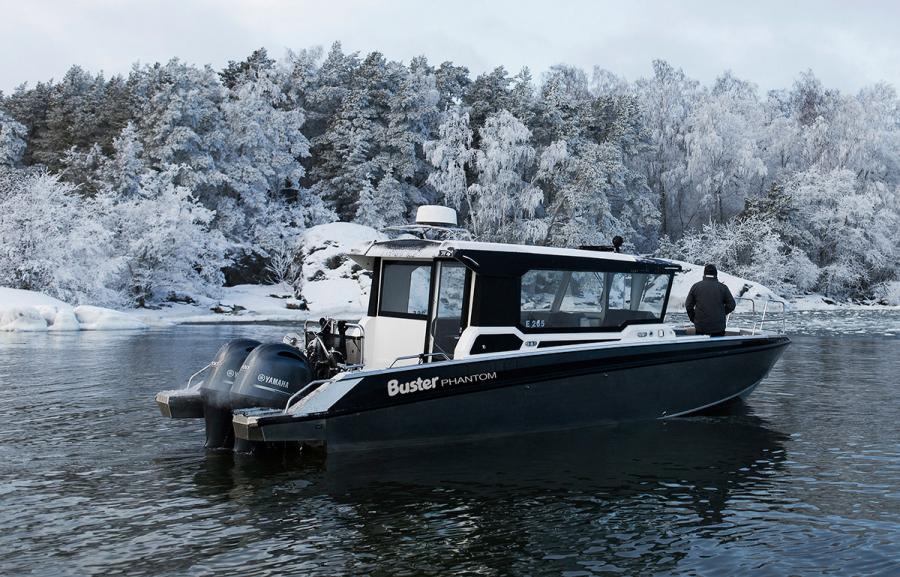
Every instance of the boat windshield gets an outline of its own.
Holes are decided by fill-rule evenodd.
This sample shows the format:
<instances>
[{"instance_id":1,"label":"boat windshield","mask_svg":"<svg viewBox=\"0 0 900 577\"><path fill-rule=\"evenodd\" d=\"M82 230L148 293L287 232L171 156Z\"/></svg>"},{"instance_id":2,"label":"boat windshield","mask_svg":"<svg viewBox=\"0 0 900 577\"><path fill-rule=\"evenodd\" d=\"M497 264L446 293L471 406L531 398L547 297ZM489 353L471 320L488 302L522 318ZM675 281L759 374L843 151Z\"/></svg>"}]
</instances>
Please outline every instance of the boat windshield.
<instances>
[{"instance_id":1,"label":"boat windshield","mask_svg":"<svg viewBox=\"0 0 900 577\"><path fill-rule=\"evenodd\" d=\"M657 322L662 320L671 276L667 274L554 270L530 270L521 277L520 324L524 330L546 330L579 328L607 329L618 328L628 323Z\"/></svg>"}]
</instances>

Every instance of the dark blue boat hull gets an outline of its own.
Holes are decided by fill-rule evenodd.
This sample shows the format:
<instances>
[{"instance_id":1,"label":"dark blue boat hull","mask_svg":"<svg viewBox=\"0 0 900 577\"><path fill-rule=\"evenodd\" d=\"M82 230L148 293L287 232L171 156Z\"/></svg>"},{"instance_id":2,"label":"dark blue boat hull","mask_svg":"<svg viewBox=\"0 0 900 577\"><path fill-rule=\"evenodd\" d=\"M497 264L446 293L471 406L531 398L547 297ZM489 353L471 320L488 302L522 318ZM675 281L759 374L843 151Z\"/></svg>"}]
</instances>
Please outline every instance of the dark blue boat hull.
<instances>
[{"instance_id":1,"label":"dark blue boat hull","mask_svg":"<svg viewBox=\"0 0 900 577\"><path fill-rule=\"evenodd\" d=\"M258 413L251 427L236 425L237 434L254 440L324 442L330 451L375 449L380 447L438 443L447 441L584 427L611 422L667 418L690 414L746 396L765 378L790 341L782 335L705 339L649 345L580 347L557 351L464 359L361 374L359 381L324 413L301 416L270 412Z\"/></svg>"}]
</instances>

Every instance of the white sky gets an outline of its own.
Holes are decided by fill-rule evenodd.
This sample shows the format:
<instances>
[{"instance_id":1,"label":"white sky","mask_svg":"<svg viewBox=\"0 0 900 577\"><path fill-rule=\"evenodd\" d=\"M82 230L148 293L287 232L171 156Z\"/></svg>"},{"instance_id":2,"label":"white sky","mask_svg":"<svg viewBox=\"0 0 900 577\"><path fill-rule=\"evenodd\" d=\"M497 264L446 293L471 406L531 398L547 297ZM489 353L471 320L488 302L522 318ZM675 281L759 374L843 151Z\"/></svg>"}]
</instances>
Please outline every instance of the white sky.
<instances>
[{"instance_id":1,"label":"white sky","mask_svg":"<svg viewBox=\"0 0 900 577\"><path fill-rule=\"evenodd\" d=\"M286 48L298 49L340 40L347 51L382 51L388 58L406 61L422 53L435 65L447 59L469 67L473 75L503 64L513 73L527 64L537 77L552 64L563 62L583 67L589 73L597 64L631 80L649 74L651 60L662 57L705 83L727 69L765 89L790 86L799 71L812 68L826 86L848 91L882 80L900 87L900 2L896 1L693 1L563 1L375 0L0 0L0 89L7 93L20 83L59 78L76 63L90 70L127 74L133 62L151 63L177 57L192 63L221 67L229 60L242 60L254 49L265 45L272 57L282 57Z\"/></svg>"}]
</instances>

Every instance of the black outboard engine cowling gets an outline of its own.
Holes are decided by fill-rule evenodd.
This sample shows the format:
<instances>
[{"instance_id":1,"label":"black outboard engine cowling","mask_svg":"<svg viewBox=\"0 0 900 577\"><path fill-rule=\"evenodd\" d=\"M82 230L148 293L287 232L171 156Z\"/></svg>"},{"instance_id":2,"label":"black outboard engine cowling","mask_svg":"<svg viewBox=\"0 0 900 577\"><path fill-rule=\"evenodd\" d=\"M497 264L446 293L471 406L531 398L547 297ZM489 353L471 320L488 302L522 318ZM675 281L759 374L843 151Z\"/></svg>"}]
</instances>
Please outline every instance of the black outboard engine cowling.
<instances>
[{"instance_id":1,"label":"black outboard engine cowling","mask_svg":"<svg viewBox=\"0 0 900 577\"><path fill-rule=\"evenodd\" d=\"M201 385L200 391L203 404L206 429L206 448L230 448L233 443L233 431L230 404L230 392L248 355L261 344L257 340L247 339L234 339L222 345L211 365L211 372Z\"/></svg>"},{"instance_id":2,"label":"black outboard engine cowling","mask_svg":"<svg viewBox=\"0 0 900 577\"><path fill-rule=\"evenodd\" d=\"M233 409L257 407L283 408L289 397L313 380L309 364L304 354L296 348L283 343L268 343L259 346L247 357L231 391L231 405Z\"/></svg>"},{"instance_id":3,"label":"black outboard engine cowling","mask_svg":"<svg viewBox=\"0 0 900 577\"><path fill-rule=\"evenodd\" d=\"M267 343L256 348L246 359L231 391L230 410L259 407L270 408L283 408L289 398L313 380L312 369L304 354L296 348L283 343ZM250 441L238 440L234 445L235 451L248 452L255 449Z\"/></svg>"}]
</instances>

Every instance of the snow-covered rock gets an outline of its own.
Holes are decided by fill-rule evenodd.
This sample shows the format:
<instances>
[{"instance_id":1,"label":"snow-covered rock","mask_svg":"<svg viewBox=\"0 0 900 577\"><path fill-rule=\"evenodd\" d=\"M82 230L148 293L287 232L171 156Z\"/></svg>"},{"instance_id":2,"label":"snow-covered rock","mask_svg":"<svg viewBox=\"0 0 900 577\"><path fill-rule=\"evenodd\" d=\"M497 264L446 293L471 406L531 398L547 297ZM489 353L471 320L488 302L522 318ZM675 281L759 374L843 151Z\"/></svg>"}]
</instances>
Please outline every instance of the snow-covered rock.
<instances>
[{"instance_id":1,"label":"snow-covered rock","mask_svg":"<svg viewBox=\"0 0 900 577\"><path fill-rule=\"evenodd\" d=\"M77 322L74 318L74 309L68 304L47 295L37 292L0 287L0 330L29 332L34 331L61 330L78 330Z\"/></svg>"},{"instance_id":2,"label":"snow-covered rock","mask_svg":"<svg viewBox=\"0 0 900 577\"><path fill-rule=\"evenodd\" d=\"M302 258L302 276L299 291L309 310L308 315L314 318L322 316L336 316L355 318L363 315L367 305L371 281L370 272L362 269L346 255L349 250L379 240L385 240L387 236L373 228L353 223L336 222L310 228L301 236Z\"/></svg>"},{"instance_id":3,"label":"snow-covered rock","mask_svg":"<svg viewBox=\"0 0 900 577\"><path fill-rule=\"evenodd\" d=\"M147 328L146 324L129 314L109 309L86 305L74 307L64 302L44 294L32 291L0 287L0 331L62 331L85 330L130 330Z\"/></svg>"},{"instance_id":4,"label":"snow-covered rock","mask_svg":"<svg viewBox=\"0 0 900 577\"><path fill-rule=\"evenodd\" d=\"M880 301L889 306L900 306L900 281L895 281L891 282L885 283L879 292L878 296Z\"/></svg>"},{"instance_id":5,"label":"snow-covered rock","mask_svg":"<svg viewBox=\"0 0 900 577\"><path fill-rule=\"evenodd\" d=\"M85 329L88 328L81 325L75 309L67 308L59 308L54 314L48 327L49 331L69 331Z\"/></svg>"},{"instance_id":6,"label":"snow-covered rock","mask_svg":"<svg viewBox=\"0 0 900 577\"><path fill-rule=\"evenodd\" d=\"M48 326L47 322L39 310L35 307L10 307L0 310L0 330L26 332L47 330Z\"/></svg>"},{"instance_id":7,"label":"snow-covered rock","mask_svg":"<svg viewBox=\"0 0 900 577\"><path fill-rule=\"evenodd\" d=\"M130 314L105 308L87 305L75 306L74 313L79 326L83 330L131 330L147 328L147 325Z\"/></svg>"}]
</instances>

